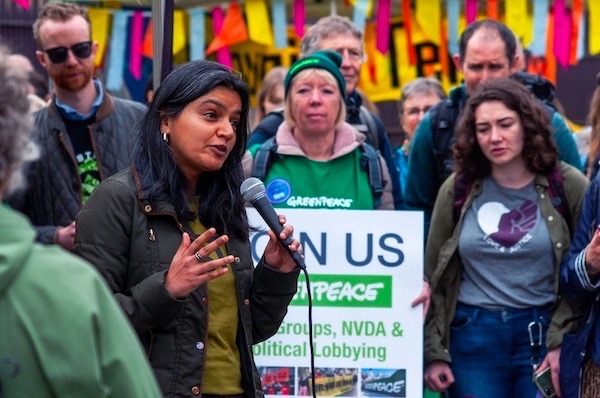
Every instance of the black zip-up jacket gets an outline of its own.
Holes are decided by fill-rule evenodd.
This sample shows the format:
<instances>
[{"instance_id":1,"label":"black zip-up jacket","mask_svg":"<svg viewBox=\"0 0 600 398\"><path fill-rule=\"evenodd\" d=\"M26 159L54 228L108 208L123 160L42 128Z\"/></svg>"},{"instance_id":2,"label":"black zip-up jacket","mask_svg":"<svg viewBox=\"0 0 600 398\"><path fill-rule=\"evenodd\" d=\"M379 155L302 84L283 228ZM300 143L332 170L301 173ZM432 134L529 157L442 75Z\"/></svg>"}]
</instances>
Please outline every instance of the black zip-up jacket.
<instances>
[{"instance_id":1,"label":"black zip-up jacket","mask_svg":"<svg viewBox=\"0 0 600 398\"><path fill-rule=\"evenodd\" d=\"M69 225L74 220L82 205L81 179L78 171L72 143L54 99L50 105L34 113L35 122L31 137L40 149L39 159L27 165L25 171L26 187L8 198L9 205L27 216L35 227L38 241L46 244L53 243L57 227ZM96 122L88 127L99 169L101 181L127 167L130 162L130 158L137 136L135 127L146 109L144 105L131 101L112 97L105 90L103 100L96 113Z\"/></svg>"}]
</instances>

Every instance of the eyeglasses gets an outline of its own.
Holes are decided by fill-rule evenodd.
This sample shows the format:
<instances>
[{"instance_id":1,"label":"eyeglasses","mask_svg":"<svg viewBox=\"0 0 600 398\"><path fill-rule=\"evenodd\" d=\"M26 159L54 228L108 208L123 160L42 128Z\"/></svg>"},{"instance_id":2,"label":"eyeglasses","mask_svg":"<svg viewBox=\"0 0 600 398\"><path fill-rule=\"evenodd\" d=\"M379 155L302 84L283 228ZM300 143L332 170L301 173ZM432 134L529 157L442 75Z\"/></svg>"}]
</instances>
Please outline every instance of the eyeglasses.
<instances>
[{"instance_id":1,"label":"eyeglasses","mask_svg":"<svg viewBox=\"0 0 600 398\"><path fill-rule=\"evenodd\" d=\"M403 110L407 117L417 117L421 112L425 113L429 111L432 107L433 106L426 106L422 108L414 107Z\"/></svg>"},{"instance_id":2,"label":"eyeglasses","mask_svg":"<svg viewBox=\"0 0 600 398\"><path fill-rule=\"evenodd\" d=\"M347 53L347 57L353 62L357 62L365 60L364 59L362 51L360 49L349 47L341 47L343 48L338 48L334 50L334 51L339 53L342 57L343 59Z\"/></svg>"},{"instance_id":3,"label":"eyeglasses","mask_svg":"<svg viewBox=\"0 0 600 398\"><path fill-rule=\"evenodd\" d=\"M88 58L91 54L92 48L92 41L83 42L77 43L69 47L62 46L49 49L43 50L48 56L51 62L55 64L59 64L65 62L68 56L69 49L78 59L84 59Z\"/></svg>"}]
</instances>

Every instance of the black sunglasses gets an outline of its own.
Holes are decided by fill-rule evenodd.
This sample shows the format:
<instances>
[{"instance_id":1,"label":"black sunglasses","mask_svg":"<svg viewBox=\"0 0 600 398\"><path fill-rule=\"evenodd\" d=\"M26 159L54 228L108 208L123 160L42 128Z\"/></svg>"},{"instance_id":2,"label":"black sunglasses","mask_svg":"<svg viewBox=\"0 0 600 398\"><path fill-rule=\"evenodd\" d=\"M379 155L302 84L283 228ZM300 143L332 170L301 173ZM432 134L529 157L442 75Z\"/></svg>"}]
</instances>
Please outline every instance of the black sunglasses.
<instances>
[{"instance_id":1,"label":"black sunglasses","mask_svg":"<svg viewBox=\"0 0 600 398\"><path fill-rule=\"evenodd\" d=\"M65 62L68 56L69 48L75 56L80 59L84 59L88 58L91 54L92 46L92 41L83 42L77 43L69 47L62 46L49 49L43 50L48 56L51 62L55 64L59 64Z\"/></svg>"}]
</instances>

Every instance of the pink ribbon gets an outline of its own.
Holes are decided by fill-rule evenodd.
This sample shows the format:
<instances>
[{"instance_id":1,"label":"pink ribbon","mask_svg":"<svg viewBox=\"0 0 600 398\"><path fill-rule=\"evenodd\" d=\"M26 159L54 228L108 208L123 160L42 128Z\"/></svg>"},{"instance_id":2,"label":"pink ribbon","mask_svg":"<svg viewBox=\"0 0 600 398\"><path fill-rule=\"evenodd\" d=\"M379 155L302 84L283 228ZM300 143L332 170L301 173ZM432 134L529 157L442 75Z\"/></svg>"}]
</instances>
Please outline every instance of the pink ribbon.
<instances>
[{"instance_id":1,"label":"pink ribbon","mask_svg":"<svg viewBox=\"0 0 600 398\"><path fill-rule=\"evenodd\" d=\"M565 0L555 0L554 7L554 25L553 48L554 54L559 65L564 69L568 68L570 56L572 28L572 20L570 11L565 7Z\"/></svg>"},{"instance_id":2,"label":"pink ribbon","mask_svg":"<svg viewBox=\"0 0 600 398\"><path fill-rule=\"evenodd\" d=\"M385 54L387 53L389 48L390 34L390 24L391 4L391 0L379 0L378 2L376 20L376 48L380 53Z\"/></svg>"},{"instance_id":3,"label":"pink ribbon","mask_svg":"<svg viewBox=\"0 0 600 398\"><path fill-rule=\"evenodd\" d=\"M143 32L143 17L141 11L135 11L131 22L130 43L129 73L137 80L142 79L142 54Z\"/></svg>"},{"instance_id":4,"label":"pink ribbon","mask_svg":"<svg viewBox=\"0 0 600 398\"><path fill-rule=\"evenodd\" d=\"M220 6L216 6L218 7L213 8L211 13L212 15L214 33L216 37L221 31L223 25L224 19L224 15L223 11ZM216 51L216 61L228 67L232 67L232 57L228 47L224 47Z\"/></svg>"},{"instance_id":5,"label":"pink ribbon","mask_svg":"<svg viewBox=\"0 0 600 398\"><path fill-rule=\"evenodd\" d=\"M466 0L465 9L467 25L471 23L476 20L477 16L477 5L478 1L476 0Z\"/></svg>"},{"instance_id":6,"label":"pink ribbon","mask_svg":"<svg viewBox=\"0 0 600 398\"><path fill-rule=\"evenodd\" d=\"M304 36L305 16L305 7L304 0L294 0L293 8L294 22L295 32L297 36L301 38Z\"/></svg>"}]
</instances>

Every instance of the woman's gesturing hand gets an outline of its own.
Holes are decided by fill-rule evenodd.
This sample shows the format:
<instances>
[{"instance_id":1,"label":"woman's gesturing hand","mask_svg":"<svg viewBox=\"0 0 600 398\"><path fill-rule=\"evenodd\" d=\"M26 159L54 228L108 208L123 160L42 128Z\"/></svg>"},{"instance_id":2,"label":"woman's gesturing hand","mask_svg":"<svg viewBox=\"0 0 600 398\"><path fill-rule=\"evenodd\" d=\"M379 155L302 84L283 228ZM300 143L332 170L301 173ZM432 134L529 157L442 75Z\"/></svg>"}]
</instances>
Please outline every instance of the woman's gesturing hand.
<instances>
[{"instance_id":1,"label":"woman's gesturing hand","mask_svg":"<svg viewBox=\"0 0 600 398\"><path fill-rule=\"evenodd\" d=\"M220 236L211 242L207 243L216 233L215 228L210 228L191 243L189 234L183 233L182 241L171 262L169 269L165 278L165 286L169 293L175 298L179 299L183 298L192 292L199 286L204 283L222 276L228 272L227 265L233 262L234 256L230 255L214 260L209 257L215 250L228 241L228 236L224 235Z\"/></svg>"}]
</instances>

